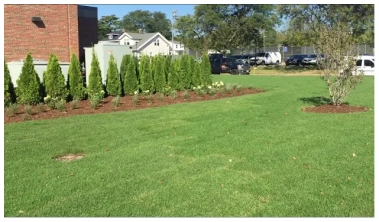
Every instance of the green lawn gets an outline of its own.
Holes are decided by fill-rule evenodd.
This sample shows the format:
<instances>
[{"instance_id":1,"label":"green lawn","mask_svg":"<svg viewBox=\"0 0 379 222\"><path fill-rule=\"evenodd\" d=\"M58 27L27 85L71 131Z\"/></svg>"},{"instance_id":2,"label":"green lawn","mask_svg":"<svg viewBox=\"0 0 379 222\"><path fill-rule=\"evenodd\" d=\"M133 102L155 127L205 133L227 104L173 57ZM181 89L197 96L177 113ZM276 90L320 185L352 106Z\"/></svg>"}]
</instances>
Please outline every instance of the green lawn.
<instances>
[{"instance_id":1,"label":"green lawn","mask_svg":"<svg viewBox=\"0 0 379 222\"><path fill-rule=\"evenodd\" d=\"M260 75L311 75L320 75L321 71L316 67L311 65L307 66L298 67L296 66L290 66L286 67L285 65L277 66L270 65L268 66L264 66L260 65L256 67L251 67L251 71L250 74L253 75L253 74Z\"/></svg>"},{"instance_id":2,"label":"green lawn","mask_svg":"<svg viewBox=\"0 0 379 222\"><path fill-rule=\"evenodd\" d=\"M69 118L8 124L4 126L4 213L6 217L21 216L72 216L101 217L152 216L171 217L177 216L226 217L248 216L253 217L324 217L328 216L349 217L374 217L374 79L367 76L346 101L352 105L369 106L372 110L364 113L342 114L319 114L302 112L300 108L314 105L303 101L316 97L328 95L324 84L318 77L242 76L223 76L215 75L214 80L253 86L269 90L260 94L132 111L96 115L74 116ZM61 162L51 159L55 155L68 152L84 152L87 156L80 160L72 162Z\"/></svg>"}]
</instances>

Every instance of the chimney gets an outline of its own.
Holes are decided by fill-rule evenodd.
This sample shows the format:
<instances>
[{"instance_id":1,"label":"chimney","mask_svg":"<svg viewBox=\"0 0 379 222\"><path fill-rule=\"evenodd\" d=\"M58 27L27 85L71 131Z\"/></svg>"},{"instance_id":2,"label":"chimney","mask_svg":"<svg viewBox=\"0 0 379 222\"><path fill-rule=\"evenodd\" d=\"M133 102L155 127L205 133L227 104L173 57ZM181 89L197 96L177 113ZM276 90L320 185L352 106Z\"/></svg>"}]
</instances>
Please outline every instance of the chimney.
<instances>
[{"instance_id":1,"label":"chimney","mask_svg":"<svg viewBox=\"0 0 379 222\"><path fill-rule=\"evenodd\" d=\"M122 29L122 32L125 33L127 31L124 29Z\"/></svg>"},{"instance_id":2,"label":"chimney","mask_svg":"<svg viewBox=\"0 0 379 222\"><path fill-rule=\"evenodd\" d=\"M142 34L142 29L139 29L138 32L140 34Z\"/></svg>"}]
</instances>

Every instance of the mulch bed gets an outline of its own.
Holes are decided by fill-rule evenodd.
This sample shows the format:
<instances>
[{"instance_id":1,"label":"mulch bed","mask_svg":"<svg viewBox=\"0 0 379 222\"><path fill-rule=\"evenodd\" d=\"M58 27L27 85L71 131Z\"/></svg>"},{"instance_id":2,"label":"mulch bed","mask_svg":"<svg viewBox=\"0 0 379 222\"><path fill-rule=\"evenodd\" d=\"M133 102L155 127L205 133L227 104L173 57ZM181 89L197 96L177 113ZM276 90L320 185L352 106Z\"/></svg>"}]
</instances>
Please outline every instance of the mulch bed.
<instances>
[{"instance_id":1,"label":"mulch bed","mask_svg":"<svg viewBox=\"0 0 379 222\"><path fill-rule=\"evenodd\" d=\"M342 104L339 106L332 105L330 104L325 104L327 105L323 105L312 107L303 108L303 111L309 112L322 113L349 113L360 112L364 112L369 110L369 108L365 107L355 106L351 106L346 104Z\"/></svg>"},{"instance_id":2,"label":"mulch bed","mask_svg":"<svg viewBox=\"0 0 379 222\"><path fill-rule=\"evenodd\" d=\"M209 95L199 96L193 91L189 91L189 99L185 99L182 94L183 92L177 92L177 98L175 99L170 96L166 96L161 98L156 94L152 96L152 102L145 96L140 95L138 104L133 103L133 96L128 96L120 97L120 103L119 107L114 107L111 100L115 97L110 96L106 97L96 109L91 108L90 101L86 100L78 101L78 105L76 109L72 109L70 103L66 103L66 111L62 111L55 109L49 109L46 105L46 110L41 112L38 111L37 106L32 106L33 113L30 115L26 114L24 105L19 105L18 110L14 116L9 116L4 112L4 124L19 122L34 120L51 119L72 116L77 115L106 113L118 111L123 111L141 109L154 107L165 106L173 104L177 104L200 101L212 100L243 95L260 93L266 91L261 89L249 89L245 88L241 90L234 90L230 93L224 92L219 92L213 96Z\"/></svg>"}]
</instances>

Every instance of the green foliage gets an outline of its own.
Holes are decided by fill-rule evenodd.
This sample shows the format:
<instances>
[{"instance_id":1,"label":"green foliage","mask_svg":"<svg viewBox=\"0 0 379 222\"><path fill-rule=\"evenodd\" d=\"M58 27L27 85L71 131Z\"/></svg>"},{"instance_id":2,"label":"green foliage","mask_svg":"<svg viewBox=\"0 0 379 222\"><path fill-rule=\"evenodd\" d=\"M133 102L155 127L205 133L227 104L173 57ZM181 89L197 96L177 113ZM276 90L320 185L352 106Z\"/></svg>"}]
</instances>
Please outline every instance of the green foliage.
<instances>
[{"instance_id":1,"label":"green foliage","mask_svg":"<svg viewBox=\"0 0 379 222\"><path fill-rule=\"evenodd\" d=\"M168 81L168 77L170 70L171 61L171 57L169 56L165 56L164 63L165 79L167 83Z\"/></svg>"},{"instance_id":2,"label":"green foliage","mask_svg":"<svg viewBox=\"0 0 379 222\"><path fill-rule=\"evenodd\" d=\"M125 71L124 80L124 87L123 85L125 95L130 95L134 94L134 92L138 90L137 67L136 69L136 66L135 59L130 57L130 54L128 60L129 62L127 66L127 70Z\"/></svg>"},{"instance_id":3,"label":"green foliage","mask_svg":"<svg viewBox=\"0 0 379 222\"><path fill-rule=\"evenodd\" d=\"M193 77L195 69L195 60L193 56L187 56L189 57L188 60L188 76L189 80L188 80L190 84L189 88L190 88L194 86L195 86L192 81L193 81Z\"/></svg>"},{"instance_id":4,"label":"green foliage","mask_svg":"<svg viewBox=\"0 0 379 222\"><path fill-rule=\"evenodd\" d=\"M154 90L154 82L152 76L150 62L150 57L146 55L144 55L141 57L140 66L139 64L140 70L139 68L140 80L140 87L142 91L146 91L149 90L149 92L153 92Z\"/></svg>"},{"instance_id":5,"label":"green foliage","mask_svg":"<svg viewBox=\"0 0 379 222\"><path fill-rule=\"evenodd\" d=\"M91 68L90 72L89 77L88 94L90 98L91 97L95 94L97 94L101 93L104 89L103 90L103 85L100 67L99 66L99 62L97 56L96 56L94 48L92 48L92 57Z\"/></svg>"},{"instance_id":6,"label":"green foliage","mask_svg":"<svg viewBox=\"0 0 379 222\"><path fill-rule=\"evenodd\" d=\"M127 69L128 66L132 60L132 59L131 55L127 54L125 55L123 55L122 61L120 67L120 78L122 89L122 95L123 95L127 94L124 87L125 85L125 81Z\"/></svg>"},{"instance_id":7,"label":"green foliage","mask_svg":"<svg viewBox=\"0 0 379 222\"><path fill-rule=\"evenodd\" d=\"M112 96L121 95L121 85L120 76L118 70L117 64L115 61L113 54L111 54L110 57L107 73L106 88L107 93Z\"/></svg>"},{"instance_id":8,"label":"green foliage","mask_svg":"<svg viewBox=\"0 0 379 222\"><path fill-rule=\"evenodd\" d=\"M9 106L5 108L5 114L8 116L14 116L17 112L19 108L18 104L14 103L10 103L12 104L9 104Z\"/></svg>"},{"instance_id":9,"label":"green foliage","mask_svg":"<svg viewBox=\"0 0 379 222\"><path fill-rule=\"evenodd\" d=\"M119 107L120 103L120 96L118 95L112 99L112 104L114 108L115 108Z\"/></svg>"},{"instance_id":10,"label":"green foliage","mask_svg":"<svg viewBox=\"0 0 379 222\"><path fill-rule=\"evenodd\" d=\"M164 89L166 85L165 70L165 61L163 57L164 56L159 55L155 57L154 75L154 84L156 92L162 92Z\"/></svg>"},{"instance_id":11,"label":"green foliage","mask_svg":"<svg viewBox=\"0 0 379 222\"><path fill-rule=\"evenodd\" d=\"M201 84L206 85L211 85L212 83L211 71L211 67L208 55L205 53L204 52L202 56L201 67Z\"/></svg>"},{"instance_id":12,"label":"green foliage","mask_svg":"<svg viewBox=\"0 0 379 222\"><path fill-rule=\"evenodd\" d=\"M120 27L120 21L118 17L113 14L112 15L106 16L102 16L98 21L98 39L100 40L106 38L108 33L117 29Z\"/></svg>"},{"instance_id":13,"label":"green foliage","mask_svg":"<svg viewBox=\"0 0 379 222\"><path fill-rule=\"evenodd\" d=\"M86 89L83 84L83 78L81 73L81 69L79 61L76 55L72 54L68 71L68 76L67 87L69 90L70 95L73 100L81 100L85 99L86 95Z\"/></svg>"},{"instance_id":14,"label":"green foliage","mask_svg":"<svg viewBox=\"0 0 379 222\"><path fill-rule=\"evenodd\" d=\"M188 54L184 54L181 59L180 62L179 81L180 90L181 89L187 89L191 88L191 82L190 67L189 69L190 63Z\"/></svg>"},{"instance_id":15,"label":"green foliage","mask_svg":"<svg viewBox=\"0 0 379 222\"><path fill-rule=\"evenodd\" d=\"M75 99L71 101L70 104L72 110L77 109L78 105L78 101L80 100Z\"/></svg>"},{"instance_id":16,"label":"green foliage","mask_svg":"<svg viewBox=\"0 0 379 222\"><path fill-rule=\"evenodd\" d=\"M180 66L180 61L177 59L175 59L171 61L170 71L168 77L168 86L175 90L178 90L179 88L179 78L178 73Z\"/></svg>"},{"instance_id":17,"label":"green foliage","mask_svg":"<svg viewBox=\"0 0 379 222\"><path fill-rule=\"evenodd\" d=\"M202 77L201 67L201 63L197 62L195 62L194 67L194 69L192 77L192 82L193 86L197 86L201 85L202 81L201 75Z\"/></svg>"},{"instance_id":18,"label":"green foliage","mask_svg":"<svg viewBox=\"0 0 379 222\"><path fill-rule=\"evenodd\" d=\"M69 93L69 92L66 87L65 80L60 66L59 63L58 57L55 55L51 54L49 60L45 74L43 82L45 93L53 98L55 98L59 100L63 99L66 100Z\"/></svg>"},{"instance_id":19,"label":"green foliage","mask_svg":"<svg viewBox=\"0 0 379 222\"><path fill-rule=\"evenodd\" d=\"M36 70L35 72L32 56L29 52L24 62L22 69L22 71L17 81L17 86L16 91L17 99L18 103L23 104L28 104L32 105L37 104L41 101L42 97L41 92L41 84L38 76Z\"/></svg>"},{"instance_id":20,"label":"green foliage","mask_svg":"<svg viewBox=\"0 0 379 222\"><path fill-rule=\"evenodd\" d=\"M8 106L16 101L16 96L14 87L6 61L4 59L4 106Z\"/></svg>"},{"instance_id":21,"label":"green foliage","mask_svg":"<svg viewBox=\"0 0 379 222\"><path fill-rule=\"evenodd\" d=\"M167 39L171 37L171 33L170 31L171 27L170 20L166 18L166 14L162 12L156 11L157 12L152 12L144 10L136 10L132 11L125 15L121 21L121 27L130 32L138 32L139 28L145 33L154 33L159 32Z\"/></svg>"}]
</instances>

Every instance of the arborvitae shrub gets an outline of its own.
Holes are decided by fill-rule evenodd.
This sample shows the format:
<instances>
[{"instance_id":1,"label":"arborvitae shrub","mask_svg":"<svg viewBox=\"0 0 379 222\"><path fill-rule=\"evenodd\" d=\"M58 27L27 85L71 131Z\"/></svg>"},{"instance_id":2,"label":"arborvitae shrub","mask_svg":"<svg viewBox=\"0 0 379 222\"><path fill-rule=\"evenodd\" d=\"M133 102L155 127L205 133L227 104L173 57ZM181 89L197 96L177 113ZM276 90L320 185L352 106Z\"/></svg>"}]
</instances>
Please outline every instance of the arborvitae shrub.
<instances>
[{"instance_id":1,"label":"arborvitae shrub","mask_svg":"<svg viewBox=\"0 0 379 222\"><path fill-rule=\"evenodd\" d=\"M81 68L80 63L78 59L75 54L72 54L68 71L68 77L67 86L69 90L70 96L72 100L81 100L85 99L86 93L86 88L84 87L82 74L81 73Z\"/></svg>"},{"instance_id":2,"label":"arborvitae shrub","mask_svg":"<svg viewBox=\"0 0 379 222\"><path fill-rule=\"evenodd\" d=\"M188 67L188 76L190 84L190 88L192 88L194 86L193 82L193 78L195 67L195 61L193 56L189 56L188 63L189 64Z\"/></svg>"},{"instance_id":3,"label":"arborvitae shrub","mask_svg":"<svg viewBox=\"0 0 379 222\"><path fill-rule=\"evenodd\" d=\"M172 88L173 89L178 90L179 88L179 80L177 67L179 62L179 69L180 67L180 63L178 59L175 59L171 61L170 69L168 77L168 86Z\"/></svg>"},{"instance_id":4,"label":"arborvitae shrub","mask_svg":"<svg viewBox=\"0 0 379 222\"><path fill-rule=\"evenodd\" d=\"M124 87L123 85L125 95L130 95L134 94L135 91L138 91L138 85L137 72L136 63L134 58L132 58L129 60L129 64L127 65L127 69L124 76Z\"/></svg>"},{"instance_id":5,"label":"arborvitae shrub","mask_svg":"<svg viewBox=\"0 0 379 222\"><path fill-rule=\"evenodd\" d=\"M59 63L58 57L55 55L51 54L49 60L45 74L43 82L46 95L48 95L52 98L59 100L66 100L69 93L66 87L65 79L60 66Z\"/></svg>"},{"instance_id":6,"label":"arborvitae shrub","mask_svg":"<svg viewBox=\"0 0 379 222\"><path fill-rule=\"evenodd\" d=\"M200 86L202 82L201 79L201 64L199 62L195 62L194 70L192 78L192 82L193 86Z\"/></svg>"},{"instance_id":7,"label":"arborvitae shrub","mask_svg":"<svg viewBox=\"0 0 379 222\"><path fill-rule=\"evenodd\" d=\"M4 106L8 106L16 101L16 97L14 87L10 74L6 61L4 59Z\"/></svg>"},{"instance_id":8,"label":"arborvitae shrub","mask_svg":"<svg viewBox=\"0 0 379 222\"><path fill-rule=\"evenodd\" d=\"M165 72L165 61L163 57L164 56L158 55L155 60L154 73L154 84L156 92L162 92L165 87L166 87Z\"/></svg>"},{"instance_id":9,"label":"arborvitae shrub","mask_svg":"<svg viewBox=\"0 0 379 222\"><path fill-rule=\"evenodd\" d=\"M122 89L122 95L124 95L126 94L124 88L125 84L124 83L124 79L128 68L127 68L130 63L131 61L132 63L132 59L131 55L123 55L122 61L120 67L120 78Z\"/></svg>"},{"instance_id":10,"label":"arborvitae shrub","mask_svg":"<svg viewBox=\"0 0 379 222\"><path fill-rule=\"evenodd\" d=\"M114 96L121 95L121 86L120 77L118 71L117 64L115 61L113 54L111 54L108 66L107 75L106 86L106 90L108 94Z\"/></svg>"},{"instance_id":11,"label":"arborvitae shrub","mask_svg":"<svg viewBox=\"0 0 379 222\"><path fill-rule=\"evenodd\" d=\"M184 54L181 59L180 64L179 80L180 88L183 89L189 89L191 85L191 82L189 70L189 56L186 54Z\"/></svg>"},{"instance_id":12,"label":"arborvitae shrub","mask_svg":"<svg viewBox=\"0 0 379 222\"><path fill-rule=\"evenodd\" d=\"M104 89L103 90L103 85L100 67L99 66L99 62L97 56L96 56L94 48L92 50L92 57L91 68L89 76L88 93L89 97L91 97L96 94L101 94L101 93Z\"/></svg>"},{"instance_id":13,"label":"arborvitae shrub","mask_svg":"<svg viewBox=\"0 0 379 222\"><path fill-rule=\"evenodd\" d=\"M27 104L32 105L37 104L42 100L41 89L41 85L40 80L36 71L35 71L32 57L31 53L29 53L24 61L21 74L20 75L16 82L17 82L16 94L18 103L23 104Z\"/></svg>"},{"instance_id":14,"label":"arborvitae shrub","mask_svg":"<svg viewBox=\"0 0 379 222\"><path fill-rule=\"evenodd\" d=\"M171 61L171 57L167 55L166 57L165 55L164 63L165 77L166 85L168 82L168 77L170 70Z\"/></svg>"},{"instance_id":15,"label":"arborvitae shrub","mask_svg":"<svg viewBox=\"0 0 379 222\"><path fill-rule=\"evenodd\" d=\"M204 85L211 85L212 83L211 69L211 65L207 53L203 53L202 57L201 66L202 70L201 73L201 83Z\"/></svg>"},{"instance_id":16,"label":"arborvitae shrub","mask_svg":"<svg viewBox=\"0 0 379 222\"><path fill-rule=\"evenodd\" d=\"M154 88L154 84L151 71L150 58L149 56L145 55L144 54L141 58L141 61L139 67L140 67L139 71L140 73L140 87L142 91L146 91L149 90L149 93L153 93Z\"/></svg>"}]
</instances>

